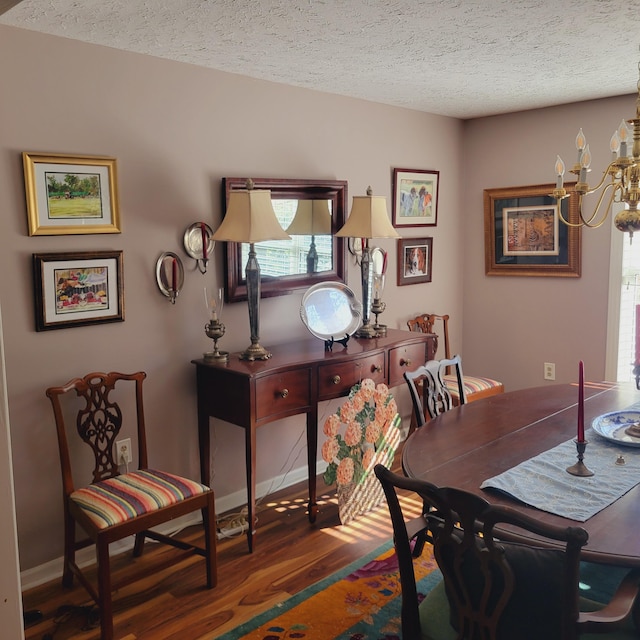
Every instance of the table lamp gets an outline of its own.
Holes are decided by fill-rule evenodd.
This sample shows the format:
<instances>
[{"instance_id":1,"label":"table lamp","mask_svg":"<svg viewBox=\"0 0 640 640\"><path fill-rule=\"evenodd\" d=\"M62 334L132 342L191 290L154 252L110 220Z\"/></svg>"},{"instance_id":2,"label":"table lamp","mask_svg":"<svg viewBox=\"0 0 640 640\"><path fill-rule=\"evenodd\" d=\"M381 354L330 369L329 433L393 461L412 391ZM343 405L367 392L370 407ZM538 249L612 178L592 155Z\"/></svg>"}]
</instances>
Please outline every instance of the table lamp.
<instances>
[{"instance_id":1,"label":"table lamp","mask_svg":"<svg viewBox=\"0 0 640 640\"><path fill-rule=\"evenodd\" d=\"M331 235L331 215L328 204L329 200L315 200L299 199L296 212L293 220L285 232L291 235L311 235L311 243L307 257L307 273L311 274L317 272L318 256L315 243L315 235Z\"/></svg>"},{"instance_id":2,"label":"table lamp","mask_svg":"<svg viewBox=\"0 0 640 640\"><path fill-rule=\"evenodd\" d=\"M372 338L377 337L378 333L370 323L371 298L373 274L371 252L368 240L372 238L395 238L400 237L391 224L388 216L385 196L373 196L371 187L368 187L366 196L354 196L351 211L346 223L335 235L339 237L362 238L362 255L360 263L361 271L363 318L363 325L356 331L355 336L359 338Z\"/></svg>"},{"instance_id":3,"label":"table lamp","mask_svg":"<svg viewBox=\"0 0 640 640\"><path fill-rule=\"evenodd\" d=\"M251 345L244 351L240 353L240 359L249 360L265 360L271 357L271 353L259 344L259 309L261 281L260 276L260 269L257 259L254 243L269 240L285 240L291 238L282 228L277 218L271 202L271 191L255 189L250 178L247 182L247 188L230 191L226 214L220 226L211 238L215 240L242 243L249 243L249 253L245 271L251 340Z\"/></svg>"}]
</instances>

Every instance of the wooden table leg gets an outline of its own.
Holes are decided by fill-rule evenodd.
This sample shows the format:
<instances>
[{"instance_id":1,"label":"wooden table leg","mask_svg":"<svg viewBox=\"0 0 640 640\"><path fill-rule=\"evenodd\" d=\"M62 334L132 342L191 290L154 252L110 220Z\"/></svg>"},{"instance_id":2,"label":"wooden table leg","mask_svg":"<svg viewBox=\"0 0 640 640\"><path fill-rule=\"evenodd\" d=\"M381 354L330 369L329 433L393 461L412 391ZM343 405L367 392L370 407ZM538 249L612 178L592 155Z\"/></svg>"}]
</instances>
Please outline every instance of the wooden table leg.
<instances>
[{"instance_id":1,"label":"wooden table leg","mask_svg":"<svg viewBox=\"0 0 640 640\"><path fill-rule=\"evenodd\" d=\"M201 407L199 402L198 409L198 437L199 447L200 469L201 480L202 484L210 487L211 476L210 463L210 431L209 416L207 410Z\"/></svg>"},{"instance_id":2,"label":"wooden table leg","mask_svg":"<svg viewBox=\"0 0 640 640\"><path fill-rule=\"evenodd\" d=\"M309 502L308 507L308 516L311 523L315 522L318 509L317 504L316 481L317 468L316 464L318 435L317 430L317 415L315 411L307 413L307 449L308 471Z\"/></svg>"},{"instance_id":3,"label":"wooden table leg","mask_svg":"<svg viewBox=\"0 0 640 640\"><path fill-rule=\"evenodd\" d=\"M253 553L253 539L255 532L255 482L256 460L256 426L252 423L245 431L246 435L245 438L247 497L248 497L247 506L247 523L248 521L247 537L249 552Z\"/></svg>"}]
</instances>

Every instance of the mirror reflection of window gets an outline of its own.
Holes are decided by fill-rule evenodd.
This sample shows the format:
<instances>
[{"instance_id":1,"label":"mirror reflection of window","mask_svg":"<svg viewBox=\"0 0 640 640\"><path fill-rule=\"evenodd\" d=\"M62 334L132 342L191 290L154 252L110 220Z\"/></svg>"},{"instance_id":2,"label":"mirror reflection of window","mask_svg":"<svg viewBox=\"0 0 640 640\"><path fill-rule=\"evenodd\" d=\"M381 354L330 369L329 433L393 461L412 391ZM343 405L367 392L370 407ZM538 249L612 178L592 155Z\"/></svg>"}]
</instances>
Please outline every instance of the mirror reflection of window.
<instances>
[{"instance_id":1,"label":"mirror reflection of window","mask_svg":"<svg viewBox=\"0 0 640 640\"><path fill-rule=\"evenodd\" d=\"M262 279L273 277L288 276L295 274L304 274L308 272L308 264L307 259L312 240L312 234L290 235L292 240L282 240L261 242L254 245L260 267ZM316 272L331 271L333 267L333 258L332 254L333 240L331 235L313 235L313 239L317 253L317 263ZM273 208L283 229L288 229L295 218L298 207L298 199L272 199ZM249 244L244 242L241 246L242 265L248 260ZM332 215L332 202L327 200L329 211Z\"/></svg>"}]
</instances>

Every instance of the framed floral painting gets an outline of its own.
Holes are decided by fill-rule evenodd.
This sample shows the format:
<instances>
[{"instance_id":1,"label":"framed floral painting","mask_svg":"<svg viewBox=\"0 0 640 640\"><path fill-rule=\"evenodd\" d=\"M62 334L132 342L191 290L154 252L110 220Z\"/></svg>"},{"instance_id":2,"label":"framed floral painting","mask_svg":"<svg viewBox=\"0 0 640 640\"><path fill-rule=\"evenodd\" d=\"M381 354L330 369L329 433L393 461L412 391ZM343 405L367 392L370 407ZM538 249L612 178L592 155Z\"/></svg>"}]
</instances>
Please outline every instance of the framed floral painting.
<instances>
[{"instance_id":1,"label":"framed floral painting","mask_svg":"<svg viewBox=\"0 0 640 640\"><path fill-rule=\"evenodd\" d=\"M98 252L53 253L33 254L33 269L34 273L36 330L39 331L124 321L123 272L123 251L102 251Z\"/></svg>"}]
</instances>

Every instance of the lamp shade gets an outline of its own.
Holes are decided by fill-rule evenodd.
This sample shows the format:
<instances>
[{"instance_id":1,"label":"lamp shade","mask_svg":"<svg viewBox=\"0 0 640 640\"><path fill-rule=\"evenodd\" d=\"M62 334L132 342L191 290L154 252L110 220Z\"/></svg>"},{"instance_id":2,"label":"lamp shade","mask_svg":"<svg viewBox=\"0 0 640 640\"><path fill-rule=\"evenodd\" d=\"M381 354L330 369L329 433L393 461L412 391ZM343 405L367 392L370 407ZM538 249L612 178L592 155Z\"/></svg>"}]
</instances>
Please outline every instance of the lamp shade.
<instances>
[{"instance_id":1,"label":"lamp shade","mask_svg":"<svg viewBox=\"0 0 640 640\"><path fill-rule=\"evenodd\" d=\"M386 200L385 196L374 196L369 186L366 196L354 196L351 212L345 224L335 235L340 237L371 238L400 237L391 224L387 213Z\"/></svg>"},{"instance_id":2,"label":"lamp shade","mask_svg":"<svg viewBox=\"0 0 640 640\"><path fill-rule=\"evenodd\" d=\"M229 200L226 214L220 226L211 238L215 240L235 242L254 243L269 240L285 240L290 238L279 223L272 205L270 190L247 189L243 190L232 190L229 194Z\"/></svg>"},{"instance_id":3,"label":"lamp shade","mask_svg":"<svg viewBox=\"0 0 640 640\"><path fill-rule=\"evenodd\" d=\"M331 235L331 215L328 204L329 200L313 200L299 199L295 217L285 232L291 235Z\"/></svg>"}]
</instances>

